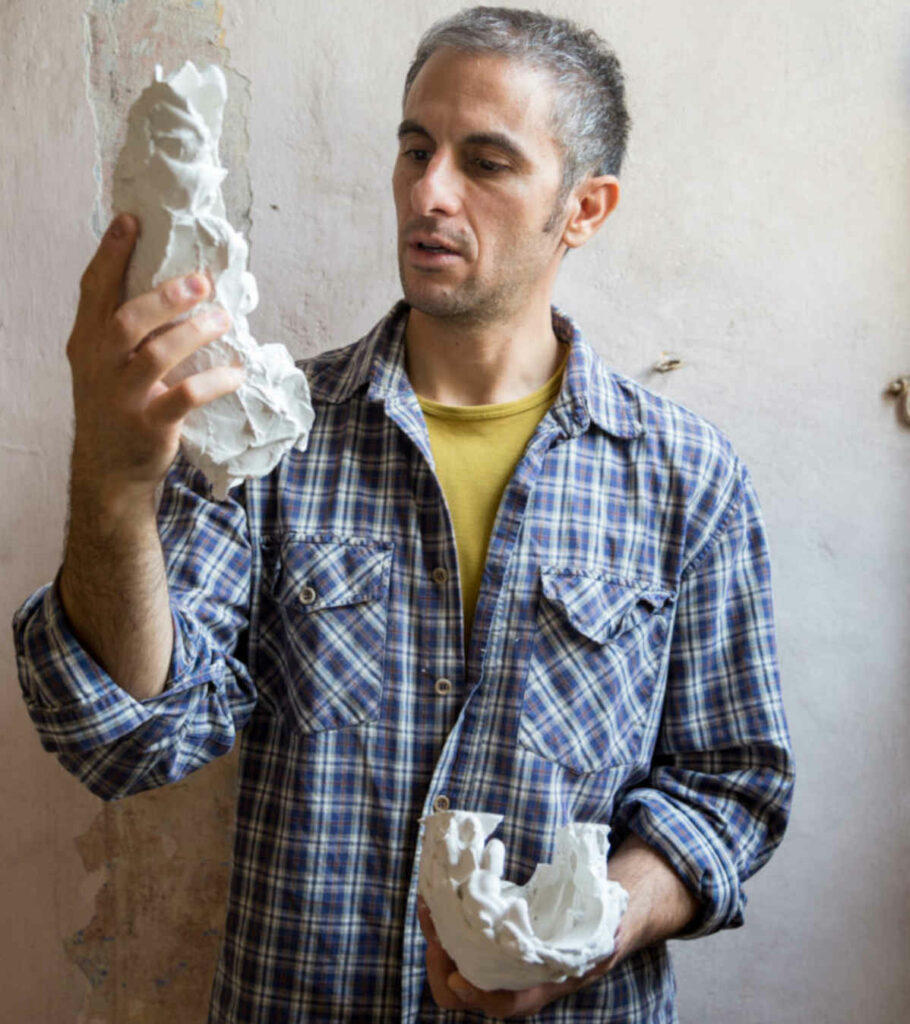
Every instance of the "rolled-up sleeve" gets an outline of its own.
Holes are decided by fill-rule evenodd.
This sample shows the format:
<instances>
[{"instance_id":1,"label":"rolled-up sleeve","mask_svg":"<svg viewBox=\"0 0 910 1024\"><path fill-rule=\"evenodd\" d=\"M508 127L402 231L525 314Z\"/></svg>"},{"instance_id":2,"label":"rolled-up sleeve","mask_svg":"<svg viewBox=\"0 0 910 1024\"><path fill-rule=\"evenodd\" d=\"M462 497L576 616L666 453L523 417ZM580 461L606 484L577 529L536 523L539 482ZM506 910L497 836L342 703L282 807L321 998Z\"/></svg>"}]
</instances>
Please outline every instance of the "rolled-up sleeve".
<instances>
[{"instance_id":1,"label":"rolled-up sleeve","mask_svg":"<svg viewBox=\"0 0 910 1024\"><path fill-rule=\"evenodd\" d=\"M663 853L700 902L701 910L684 934L689 938L742 924L745 901L743 883L765 863L782 838L789 813L794 779L791 747L781 699L774 630L769 559L760 511L747 473L741 466L737 483L715 533L683 573L669 658L667 692L651 772L645 784L627 791L618 802L615 822Z\"/></svg>"},{"instance_id":2,"label":"rolled-up sleeve","mask_svg":"<svg viewBox=\"0 0 910 1024\"><path fill-rule=\"evenodd\" d=\"M255 689L242 658L249 603L251 557L245 510L238 500L215 503L207 500L205 480L179 458L168 475L159 509L159 529L167 567L175 643L165 690L154 698L138 701L116 684L74 636L54 584L45 585L26 600L14 617L13 628L19 678L24 699L43 746L98 796L112 799L177 780L232 748L237 731L246 723L256 703Z\"/></svg>"}]
</instances>

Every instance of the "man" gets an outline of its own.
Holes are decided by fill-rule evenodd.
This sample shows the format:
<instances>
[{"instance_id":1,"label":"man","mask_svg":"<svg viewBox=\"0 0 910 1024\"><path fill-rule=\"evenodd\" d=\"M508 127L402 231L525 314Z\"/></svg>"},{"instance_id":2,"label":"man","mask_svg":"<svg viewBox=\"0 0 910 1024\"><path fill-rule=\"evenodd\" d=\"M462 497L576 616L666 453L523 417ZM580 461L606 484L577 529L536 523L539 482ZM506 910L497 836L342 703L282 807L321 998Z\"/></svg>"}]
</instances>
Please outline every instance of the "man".
<instances>
[{"instance_id":1,"label":"man","mask_svg":"<svg viewBox=\"0 0 910 1024\"><path fill-rule=\"evenodd\" d=\"M308 448L217 504L176 452L185 413L239 386L237 370L217 368L167 388L163 376L225 325L198 316L161 330L206 295L203 277L174 281L118 307L118 290L138 228L126 215L115 221L88 267L70 347L76 416L69 533L60 579L25 602L15 622L23 691L45 745L97 793L110 799L179 778L230 747L243 726L237 833L225 939L212 998L211 1022L454 1020L539 1014L540 1021L675 1021L673 980L664 940L741 924L744 880L766 860L783 833L793 781L777 680L766 548L749 477L726 440L706 422L605 369L573 324L549 305L564 253L589 241L615 207L627 121L618 61L595 36L563 21L523 11L476 8L435 26L425 35L408 76L393 180L403 301L360 343L306 361L317 416ZM614 954L585 977L517 992L480 992L468 984L441 947L415 889L420 816L451 806L501 813L512 878L551 858L554 829L569 820L608 822L614 829L610 873L631 895ZM157 515L155 489L168 474Z\"/></svg>"}]
</instances>

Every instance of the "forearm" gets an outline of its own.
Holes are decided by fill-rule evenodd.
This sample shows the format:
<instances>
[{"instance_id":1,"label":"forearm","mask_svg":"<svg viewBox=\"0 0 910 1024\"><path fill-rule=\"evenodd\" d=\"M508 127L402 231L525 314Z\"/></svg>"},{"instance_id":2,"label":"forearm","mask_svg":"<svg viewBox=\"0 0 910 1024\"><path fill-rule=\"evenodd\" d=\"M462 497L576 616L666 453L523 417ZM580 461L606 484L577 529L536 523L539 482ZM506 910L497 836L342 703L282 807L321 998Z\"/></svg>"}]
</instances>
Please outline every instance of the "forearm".
<instances>
[{"instance_id":1,"label":"forearm","mask_svg":"<svg viewBox=\"0 0 910 1024\"><path fill-rule=\"evenodd\" d=\"M164 560L157 529L153 498L113 500L103 498L78 478L78 471L74 465L69 528L59 586L60 597L75 635L115 682L139 701L157 695L165 688L174 640Z\"/></svg>"},{"instance_id":2,"label":"forearm","mask_svg":"<svg viewBox=\"0 0 910 1024\"><path fill-rule=\"evenodd\" d=\"M180 779L231 748L256 705L256 691L237 641L248 627L251 560L245 513L239 502L209 502L204 481L181 461L168 476L155 517L156 532L138 513L126 519L131 528L111 531L111 516L102 514L106 503L98 497L86 505L75 499L65 570L57 587L42 587L19 608L13 622L18 672L25 702L45 749L55 754L65 768L103 799L114 799ZM155 617L145 585L154 571L165 576L157 559L163 553L168 588L161 590L160 643L149 626ZM149 675L157 658L156 697L134 696L121 684L126 675L137 681ZM225 557L209 564L199 553L218 538ZM73 618L85 636L95 628L100 638L92 647L75 634ZM121 674L113 678L102 661L118 662ZM62 591L73 606L72 620L62 603ZM129 548L129 558L117 558L122 546ZM87 625L80 609L92 611Z\"/></svg>"},{"instance_id":3,"label":"forearm","mask_svg":"<svg viewBox=\"0 0 910 1024\"><path fill-rule=\"evenodd\" d=\"M191 412L237 389L243 370L218 365L168 384L165 379L187 356L224 333L229 323L207 314L186 315L209 293L209 279L198 273L164 282L151 291L119 304L126 270L139 228L136 219L123 215L115 219L82 277L80 303L66 350L72 371L75 433L71 470L70 521L59 585L36 592L17 613L14 624L18 671L25 701L44 746L98 795L109 799L175 780L230 749L256 704L256 693L247 668L233 652L248 622L250 553L244 510L215 504L176 479L165 485L160 512L154 497L177 457L183 420ZM238 540L226 570L198 558L207 533Z\"/></svg>"},{"instance_id":4,"label":"forearm","mask_svg":"<svg viewBox=\"0 0 910 1024\"><path fill-rule=\"evenodd\" d=\"M696 915L700 904L663 855L649 846L637 836L631 834L617 849L609 861L609 877L623 886L629 894L629 905L621 923L617 946L618 957L622 959L638 950L670 938L682 931Z\"/></svg>"}]
</instances>

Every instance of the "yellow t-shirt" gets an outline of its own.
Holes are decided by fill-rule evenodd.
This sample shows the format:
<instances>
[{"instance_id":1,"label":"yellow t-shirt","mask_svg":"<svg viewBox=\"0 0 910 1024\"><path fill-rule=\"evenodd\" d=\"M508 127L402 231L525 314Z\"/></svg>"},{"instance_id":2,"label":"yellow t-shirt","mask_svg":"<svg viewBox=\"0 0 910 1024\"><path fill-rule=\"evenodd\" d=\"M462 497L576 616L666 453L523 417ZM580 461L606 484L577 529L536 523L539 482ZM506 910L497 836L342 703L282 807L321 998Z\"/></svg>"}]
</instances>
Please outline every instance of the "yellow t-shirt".
<instances>
[{"instance_id":1,"label":"yellow t-shirt","mask_svg":"<svg viewBox=\"0 0 910 1024\"><path fill-rule=\"evenodd\" d=\"M555 374L541 388L517 401L475 406L448 406L418 396L427 426L437 473L450 511L455 535L463 606L466 649L469 645L475 608L485 564L488 544L501 498L514 470L537 426L559 393L568 352L567 348Z\"/></svg>"}]
</instances>

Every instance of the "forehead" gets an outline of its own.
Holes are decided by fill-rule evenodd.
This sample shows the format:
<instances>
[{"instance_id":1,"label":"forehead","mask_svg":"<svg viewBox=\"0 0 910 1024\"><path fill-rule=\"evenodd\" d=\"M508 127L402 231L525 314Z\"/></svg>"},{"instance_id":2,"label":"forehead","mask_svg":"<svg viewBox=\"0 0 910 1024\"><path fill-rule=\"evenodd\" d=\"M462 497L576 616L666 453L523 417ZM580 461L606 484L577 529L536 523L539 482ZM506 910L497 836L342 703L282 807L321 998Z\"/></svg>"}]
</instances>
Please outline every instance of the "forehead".
<instances>
[{"instance_id":1,"label":"forehead","mask_svg":"<svg viewBox=\"0 0 910 1024\"><path fill-rule=\"evenodd\" d=\"M456 135L479 131L503 132L540 147L555 150L551 120L553 105L552 84L545 74L506 57L487 54L468 54L446 47L435 51L421 69L411 87L404 104L404 117L418 121L435 135L434 129Z\"/></svg>"}]
</instances>

